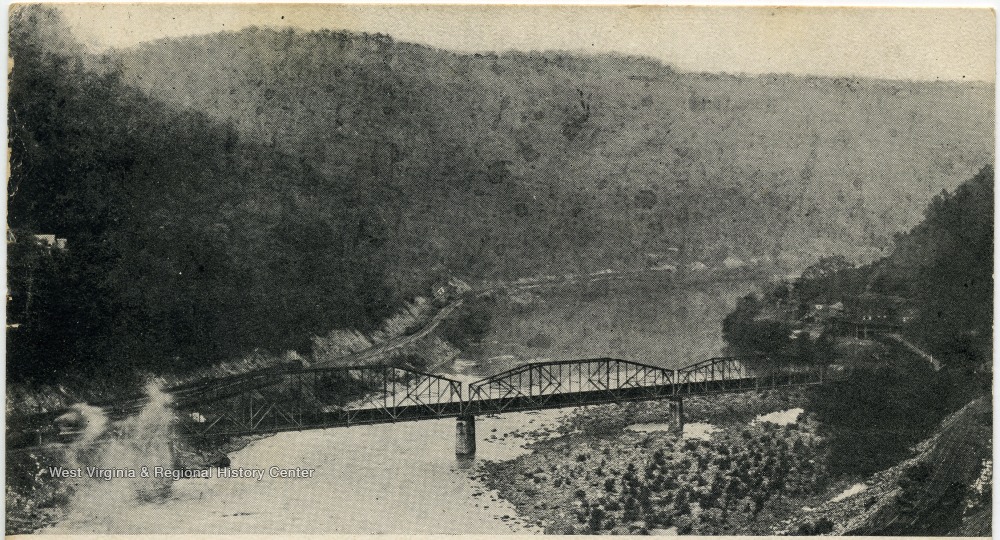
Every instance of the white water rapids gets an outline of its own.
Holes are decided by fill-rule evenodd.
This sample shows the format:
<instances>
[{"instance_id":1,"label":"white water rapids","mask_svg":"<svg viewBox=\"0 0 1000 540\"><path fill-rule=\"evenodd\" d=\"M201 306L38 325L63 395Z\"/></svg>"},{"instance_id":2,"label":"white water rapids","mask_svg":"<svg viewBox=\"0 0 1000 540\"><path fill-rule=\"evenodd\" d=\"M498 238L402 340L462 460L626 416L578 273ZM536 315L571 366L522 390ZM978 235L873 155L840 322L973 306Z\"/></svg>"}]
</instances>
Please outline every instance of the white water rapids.
<instances>
[{"instance_id":1,"label":"white water rapids","mask_svg":"<svg viewBox=\"0 0 1000 540\"><path fill-rule=\"evenodd\" d=\"M146 389L149 400L140 413L117 424L111 424L100 408L79 404L73 407L84 423L83 434L67 446L65 464L66 468L79 468L85 470L89 467L138 470L142 467L168 466L172 463L171 442L172 414L168 408L169 396L151 384ZM140 501L153 500L169 486L163 479L141 478L120 478L105 480L84 475L74 480L74 493L69 505L69 513L53 532L115 532L118 525Z\"/></svg>"}]
</instances>

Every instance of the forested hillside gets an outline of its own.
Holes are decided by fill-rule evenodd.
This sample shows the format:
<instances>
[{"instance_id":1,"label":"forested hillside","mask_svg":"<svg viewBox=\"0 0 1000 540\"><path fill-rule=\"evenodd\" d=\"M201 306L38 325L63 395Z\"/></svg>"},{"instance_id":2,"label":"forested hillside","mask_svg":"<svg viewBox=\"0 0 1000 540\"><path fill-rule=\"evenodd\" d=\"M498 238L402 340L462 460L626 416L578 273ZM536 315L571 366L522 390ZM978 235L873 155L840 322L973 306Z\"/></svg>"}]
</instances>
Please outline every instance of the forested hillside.
<instances>
[{"instance_id":1,"label":"forested hillside","mask_svg":"<svg viewBox=\"0 0 1000 540\"><path fill-rule=\"evenodd\" d=\"M982 463L989 455L989 437L968 435L989 427L993 348L994 170L990 165L955 189L935 196L926 209L924 219L909 232L897 235L890 256L856 267L841 258L825 258L808 268L794 284L780 284L764 295L745 297L724 323L723 333L731 346L740 351L797 356L801 360L839 361L855 365L849 379L839 384L818 387L810 395L808 408L823 424L821 432L828 440L830 470L838 476L871 475L898 464L906 470L916 444L927 438L945 417L973 402L978 412L962 421L965 427L953 431L938 457L921 464L935 470L899 481L904 491L877 512L890 514L863 525L871 534L914 534L932 531L936 534L963 526L963 514L974 507L955 503L963 500ZM827 323L818 339L809 338L802 321L816 316L815 305L847 304L866 295L883 300L903 299L913 315L894 331L916 346L907 349L881 331L863 340L841 334ZM917 346L925 355L913 354ZM928 363L928 353L938 364Z\"/></svg>"},{"instance_id":2,"label":"forested hillside","mask_svg":"<svg viewBox=\"0 0 1000 540\"><path fill-rule=\"evenodd\" d=\"M849 303L861 295L874 295L879 298L903 298L913 311L912 318L899 331L951 367L970 370L989 365L992 359L994 220L994 168L986 165L973 177L950 192L944 191L932 199L921 222L910 231L895 235L893 250L888 256L858 267L841 257L826 257L807 268L794 284L781 284L765 295L744 297L724 325L724 335L736 350L772 354L797 354L795 341L789 338L794 319L808 317L808 306L815 304Z\"/></svg>"},{"instance_id":3,"label":"forested hillside","mask_svg":"<svg viewBox=\"0 0 1000 540\"><path fill-rule=\"evenodd\" d=\"M172 104L232 122L240 133L288 152L330 176L365 185L400 258L393 270L403 283L432 267L467 276L518 276L540 270L639 264L643 254L680 246L686 260L758 259L796 271L818 255L838 252L867 262L885 253L893 234L915 225L928 200L943 188L951 189L992 159L993 89L991 84L937 83L680 73L656 61L634 57L577 55L546 52L461 55L392 40L389 36L250 28L242 31L152 42L106 55L102 65L122 69L126 81Z\"/></svg>"},{"instance_id":4,"label":"forested hillside","mask_svg":"<svg viewBox=\"0 0 1000 540\"><path fill-rule=\"evenodd\" d=\"M994 221L994 190L995 174L992 166L986 166L974 177L951 192L943 192L932 200L921 223L908 233L897 237L894 253L884 261L884 266L875 265L876 272L871 279L871 289L889 294L901 294L912 299L920 314L906 331L910 338L923 344L945 363L969 368L991 365L993 353Z\"/></svg>"},{"instance_id":5,"label":"forested hillside","mask_svg":"<svg viewBox=\"0 0 1000 540\"><path fill-rule=\"evenodd\" d=\"M274 352L308 349L310 338L340 327L363 329L377 323L405 299L448 275L471 280L637 267L666 255L676 263L733 259L772 269L798 269L813 255L836 251L868 261L889 245L892 234L912 226L929 198L992 160L992 85L888 82L769 76L754 77L681 73L647 58L550 53L454 54L375 35L259 29L159 41L97 56L86 53L61 24L56 11L35 6L11 11L9 227L18 239L9 244L9 365L12 378L93 378L140 369L175 370L240 356L256 348ZM34 233L67 238L67 250L35 244Z\"/></svg>"},{"instance_id":6,"label":"forested hillside","mask_svg":"<svg viewBox=\"0 0 1000 540\"><path fill-rule=\"evenodd\" d=\"M366 327L387 315L396 301L383 281L385 231L382 223L365 210L363 186L330 181L303 160L254 141L216 119L194 111L179 112L129 87L115 73L95 74L85 69L82 57L53 46L52 35L64 35L57 16L48 9L26 8L12 10L9 138L11 171L8 187L8 221L16 242L8 242L8 328L7 355L9 380L82 381L91 386L103 381L113 387L137 369L171 371L231 358L259 347L270 350L307 349L310 338L338 327ZM33 234L54 234L67 239L65 250L33 242Z\"/></svg>"}]
</instances>

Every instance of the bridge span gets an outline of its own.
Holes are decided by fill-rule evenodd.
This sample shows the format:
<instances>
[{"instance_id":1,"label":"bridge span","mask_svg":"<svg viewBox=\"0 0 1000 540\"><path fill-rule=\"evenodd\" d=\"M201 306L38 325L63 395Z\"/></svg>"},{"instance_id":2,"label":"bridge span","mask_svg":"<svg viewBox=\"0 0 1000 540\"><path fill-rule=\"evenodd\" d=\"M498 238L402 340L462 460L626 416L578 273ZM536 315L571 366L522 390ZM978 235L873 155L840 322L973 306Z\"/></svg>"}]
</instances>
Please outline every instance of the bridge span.
<instances>
[{"instance_id":1,"label":"bridge span","mask_svg":"<svg viewBox=\"0 0 1000 540\"><path fill-rule=\"evenodd\" d=\"M190 435L202 437L223 437L453 417L457 419L456 454L467 455L475 454L475 415L663 399L670 400L675 428L683 427L683 397L690 396L818 384L842 378L846 373L842 365L804 364L763 357L724 357L713 358L674 370L619 359L605 358L528 363L464 385L456 379L403 367L380 365L334 367L265 369L244 374L189 383L168 389L174 398L173 406L181 413L181 424Z\"/></svg>"}]
</instances>

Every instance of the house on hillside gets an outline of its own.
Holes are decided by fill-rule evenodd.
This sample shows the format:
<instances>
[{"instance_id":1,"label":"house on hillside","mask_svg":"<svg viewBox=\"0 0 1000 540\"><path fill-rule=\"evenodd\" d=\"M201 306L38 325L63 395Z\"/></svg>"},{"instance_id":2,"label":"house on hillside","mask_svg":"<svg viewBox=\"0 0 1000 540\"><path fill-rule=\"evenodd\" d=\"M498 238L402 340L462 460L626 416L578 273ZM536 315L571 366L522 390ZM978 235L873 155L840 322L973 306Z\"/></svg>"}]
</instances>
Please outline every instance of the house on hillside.
<instances>
[{"instance_id":1,"label":"house on hillside","mask_svg":"<svg viewBox=\"0 0 1000 540\"><path fill-rule=\"evenodd\" d=\"M900 332L904 325L912 321L917 315L917 311L912 307L907 299L897 296L875 294L867 292L845 301L843 312L839 315L830 317L835 333L839 335L854 337L860 339L869 339L879 334L894 333Z\"/></svg>"},{"instance_id":2,"label":"house on hillside","mask_svg":"<svg viewBox=\"0 0 1000 540\"><path fill-rule=\"evenodd\" d=\"M58 238L53 234L35 234L33 236L36 243L45 247L61 250L66 249L67 241L65 238Z\"/></svg>"},{"instance_id":3,"label":"house on hillside","mask_svg":"<svg viewBox=\"0 0 1000 540\"><path fill-rule=\"evenodd\" d=\"M465 282L457 278L449 278L447 282L442 283L438 283L432 288L433 296L432 302L435 307L443 307L471 290L471 287Z\"/></svg>"},{"instance_id":4,"label":"house on hillside","mask_svg":"<svg viewBox=\"0 0 1000 540\"><path fill-rule=\"evenodd\" d=\"M878 323L893 324L899 323L902 312L907 303L907 299L898 296L882 295L871 293L865 293L847 301L847 313L853 315L859 320Z\"/></svg>"},{"instance_id":5,"label":"house on hillside","mask_svg":"<svg viewBox=\"0 0 1000 540\"><path fill-rule=\"evenodd\" d=\"M806 312L803 318L803 322L812 323L827 323L836 318L843 316L846 308L843 302L836 302L831 304L819 303L808 304L806 308Z\"/></svg>"}]
</instances>

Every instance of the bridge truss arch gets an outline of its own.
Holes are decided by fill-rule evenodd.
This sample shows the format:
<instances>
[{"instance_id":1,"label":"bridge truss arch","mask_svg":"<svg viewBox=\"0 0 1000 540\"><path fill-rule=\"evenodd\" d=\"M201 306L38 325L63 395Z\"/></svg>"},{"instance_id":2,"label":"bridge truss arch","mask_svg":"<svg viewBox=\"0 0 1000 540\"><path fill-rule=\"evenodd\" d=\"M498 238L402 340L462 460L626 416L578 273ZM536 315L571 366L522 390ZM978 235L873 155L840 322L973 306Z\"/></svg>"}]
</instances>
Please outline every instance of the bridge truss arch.
<instances>
[{"instance_id":1,"label":"bridge truss arch","mask_svg":"<svg viewBox=\"0 0 1000 540\"><path fill-rule=\"evenodd\" d=\"M179 386L168 390L175 396L174 407L182 413L181 423L189 432L199 435L240 435L413 420L455 415L460 412L463 405L461 382L453 379L408 368L378 364L372 365L272 370L265 370L198 383Z\"/></svg>"},{"instance_id":2,"label":"bridge truss arch","mask_svg":"<svg viewBox=\"0 0 1000 540\"><path fill-rule=\"evenodd\" d=\"M556 361L525 364L474 382L470 384L470 412L497 412L540 409L628 401L660 399L671 395L675 374L672 370L625 360L608 358Z\"/></svg>"},{"instance_id":3,"label":"bridge truss arch","mask_svg":"<svg viewBox=\"0 0 1000 540\"><path fill-rule=\"evenodd\" d=\"M169 388L182 426L191 434L202 436L227 436L454 417L470 418L478 414L484 414L663 399L679 400L686 396L819 384L847 376L842 367L794 362L787 359L762 357L716 357L675 370L612 358L553 361L524 364L470 383L467 396L458 380L413 369L380 364L338 367L267 369Z\"/></svg>"}]
</instances>

